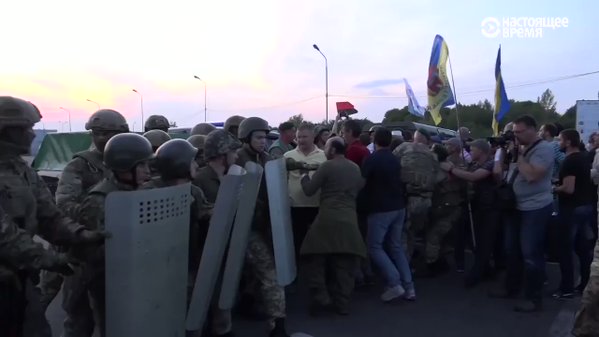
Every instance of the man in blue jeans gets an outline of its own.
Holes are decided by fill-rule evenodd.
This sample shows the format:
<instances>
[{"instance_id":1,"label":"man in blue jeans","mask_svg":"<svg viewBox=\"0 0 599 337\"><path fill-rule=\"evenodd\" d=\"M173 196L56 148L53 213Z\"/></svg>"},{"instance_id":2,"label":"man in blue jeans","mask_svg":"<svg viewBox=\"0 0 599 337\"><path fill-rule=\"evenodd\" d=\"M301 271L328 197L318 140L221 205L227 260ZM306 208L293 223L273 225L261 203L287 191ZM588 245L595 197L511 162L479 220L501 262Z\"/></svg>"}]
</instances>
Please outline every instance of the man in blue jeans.
<instances>
[{"instance_id":1,"label":"man in blue jeans","mask_svg":"<svg viewBox=\"0 0 599 337\"><path fill-rule=\"evenodd\" d=\"M547 226L553 211L553 200L551 180L553 172L554 159L552 145L540 138L536 133L537 126L536 121L530 116L526 115L514 120L513 129L520 150L516 168L512 174L516 174L513 186L517 204L513 219L506 224L506 241L508 264L506 279L506 290L498 294L491 294L495 297L512 298L518 294L524 277L525 301L515 306L514 310L520 312L533 312L542 310L542 295L545 272L544 244Z\"/></svg>"},{"instance_id":2,"label":"man in blue jeans","mask_svg":"<svg viewBox=\"0 0 599 337\"><path fill-rule=\"evenodd\" d=\"M400 162L393 154L389 148L392 140L392 133L388 129L380 128L375 131L374 137L375 151L364 162L362 166L362 174L366 181L364 193L368 211L368 229L367 238L368 252L372 261L381 272L386 283L387 289L381 296L381 301L388 302L403 297L409 300L415 300L416 296L410 268L406 255L401 243L401 238L405 217L405 196L404 188L400 179ZM385 252L384 246L388 249Z\"/></svg>"}]
</instances>

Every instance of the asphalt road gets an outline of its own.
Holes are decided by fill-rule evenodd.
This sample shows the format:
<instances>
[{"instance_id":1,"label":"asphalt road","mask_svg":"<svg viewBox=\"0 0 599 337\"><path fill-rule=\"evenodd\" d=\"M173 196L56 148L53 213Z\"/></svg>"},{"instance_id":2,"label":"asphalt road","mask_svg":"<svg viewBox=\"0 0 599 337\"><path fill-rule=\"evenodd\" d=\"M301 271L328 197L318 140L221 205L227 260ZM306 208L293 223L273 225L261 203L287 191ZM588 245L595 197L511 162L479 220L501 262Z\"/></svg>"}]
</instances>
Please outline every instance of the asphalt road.
<instances>
[{"instance_id":1,"label":"asphalt road","mask_svg":"<svg viewBox=\"0 0 599 337\"><path fill-rule=\"evenodd\" d=\"M395 304L382 304L379 299L381 291L380 286L356 292L352 304L351 315L344 317L332 315L324 317L313 318L308 315L306 290L301 288L296 292L288 295L288 329L290 333L302 332L315 337L389 337L404 336L441 337L569 337L574 316L579 304L579 299L560 301L548 297L544 303L544 309L541 313L527 314L516 313L511 310L517 300L500 300L487 298L487 290L497 285L491 282L483 284L476 288L467 290L462 287L462 275L453 272L436 279L416 279L416 284L418 297L416 302L402 302ZM260 322L254 322L234 318L234 329L236 336L247 337L257 337L268 336L265 324ZM54 336L60 336L64 315L59 304L60 298L57 298L48 310L47 316L53 328ZM554 289L559 278L559 271L556 265L548 265L550 284L546 287L547 295Z\"/></svg>"}]
</instances>

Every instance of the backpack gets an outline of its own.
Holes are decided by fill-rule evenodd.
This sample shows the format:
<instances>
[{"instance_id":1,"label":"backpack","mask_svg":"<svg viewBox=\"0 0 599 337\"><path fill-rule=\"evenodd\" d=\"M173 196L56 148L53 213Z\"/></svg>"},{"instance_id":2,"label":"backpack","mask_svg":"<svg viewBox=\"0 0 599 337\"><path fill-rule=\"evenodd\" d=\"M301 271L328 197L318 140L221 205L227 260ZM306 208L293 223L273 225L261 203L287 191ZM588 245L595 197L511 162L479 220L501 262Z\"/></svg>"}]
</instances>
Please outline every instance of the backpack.
<instances>
[{"instance_id":1,"label":"backpack","mask_svg":"<svg viewBox=\"0 0 599 337\"><path fill-rule=\"evenodd\" d=\"M439 181L440 171L440 165L436 158L427 147L421 144L403 143L394 153L399 157L401 166L401 181L405 184L408 195L430 196L435 189L436 185Z\"/></svg>"}]
</instances>

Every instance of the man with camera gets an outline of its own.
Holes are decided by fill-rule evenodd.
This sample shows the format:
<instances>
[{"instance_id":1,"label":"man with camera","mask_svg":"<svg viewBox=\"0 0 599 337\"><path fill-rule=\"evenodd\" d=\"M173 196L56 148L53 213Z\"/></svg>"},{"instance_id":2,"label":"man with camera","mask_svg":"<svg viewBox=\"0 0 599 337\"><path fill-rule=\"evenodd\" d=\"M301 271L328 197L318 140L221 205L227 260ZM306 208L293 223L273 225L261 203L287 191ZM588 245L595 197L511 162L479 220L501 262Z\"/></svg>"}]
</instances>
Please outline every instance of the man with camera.
<instances>
[{"instance_id":1,"label":"man with camera","mask_svg":"<svg viewBox=\"0 0 599 337\"><path fill-rule=\"evenodd\" d=\"M513 298L519 293L523 279L526 300L513 309L519 312L534 312L542 310L542 294L545 272L544 242L546 229L553 210L552 179L554 160L552 146L539 137L536 131L537 125L535 119L526 115L516 119L513 123L513 132L515 136L515 146L520 154L517 157L514 172L507 176L513 190L514 204L514 218L507 223L506 235L508 262L505 290L491 294L492 297L507 298Z\"/></svg>"}]
</instances>

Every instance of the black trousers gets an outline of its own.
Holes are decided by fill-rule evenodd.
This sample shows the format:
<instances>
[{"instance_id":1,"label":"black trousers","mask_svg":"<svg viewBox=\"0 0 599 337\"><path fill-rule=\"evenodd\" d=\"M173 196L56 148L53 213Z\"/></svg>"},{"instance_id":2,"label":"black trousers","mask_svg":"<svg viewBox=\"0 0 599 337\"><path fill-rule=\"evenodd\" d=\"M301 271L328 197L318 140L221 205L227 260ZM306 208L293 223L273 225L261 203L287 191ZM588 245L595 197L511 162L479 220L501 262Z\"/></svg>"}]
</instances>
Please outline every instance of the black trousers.
<instances>
[{"instance_id":1,"label":"black trousers","mask_svg":"<svg viewBox=\"0 0 599 337\"><path fill-rule=\"evenodd\" d=\"M23 333L24 315L25 311L26 299L24 289L20 289L15 280L7 279L0 281L0 336L15 337L20 337Z\"/></svg>"},{"instance_id":2,"label":"black trousers","mask_svg":"<svg viewBox=\"0 0 599 337\"><path fill-rule=\"evenodd\" d=\"M476 240L475 257L474 264L470 272L472 277L478 279L482 279L483 274L490 263L491 258L494 254L501 227L500 214L496 209L488 208L490 209L479 209L473 211L475 236Z\"/></svg>"},{"instance_id":3,"label":"black trousers","mask_svg":"<svg viewBox=\"0 0 599 337\"><path fill-rule=\"evenodd\" d=\"M296 258L296 262L299 261L299 253L304 239L311 225L314 221L318 213L319 208L315 207L291 207L291 215L293 231L295 250Z\"/></svg>"}]
</instances>

